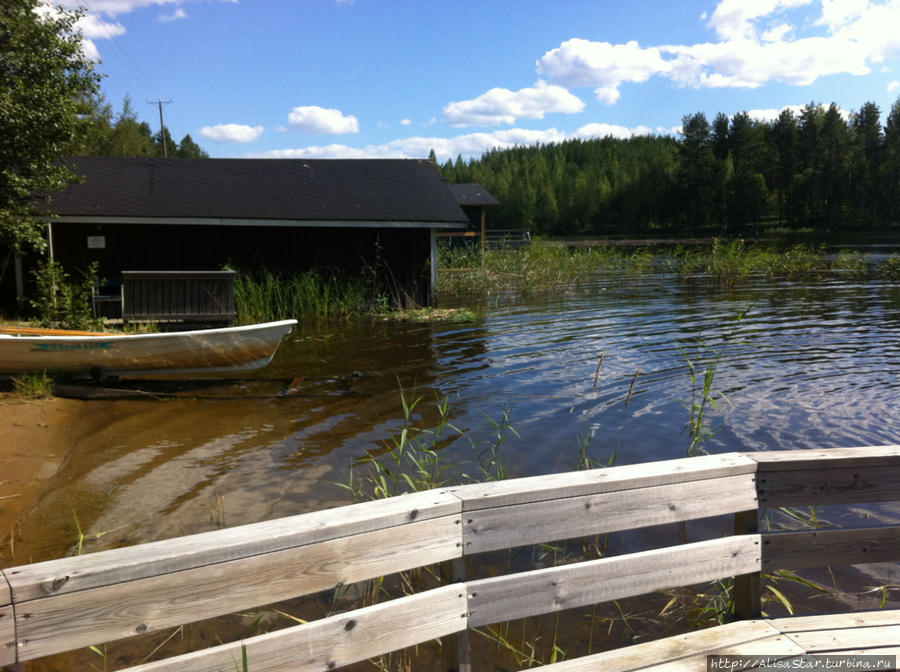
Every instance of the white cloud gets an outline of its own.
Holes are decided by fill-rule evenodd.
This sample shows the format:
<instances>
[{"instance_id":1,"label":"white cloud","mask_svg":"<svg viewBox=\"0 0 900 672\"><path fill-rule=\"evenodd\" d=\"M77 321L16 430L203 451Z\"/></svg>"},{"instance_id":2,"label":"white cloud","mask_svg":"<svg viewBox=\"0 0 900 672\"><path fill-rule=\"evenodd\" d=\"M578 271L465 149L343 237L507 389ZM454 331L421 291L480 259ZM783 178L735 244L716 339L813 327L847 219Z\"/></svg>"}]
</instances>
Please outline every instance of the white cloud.
<instances>
[{"instance_id":1,"label":"white cloud","mask_svg":"<svg viewBox=\"0 0 900 672\"><path fill-rule=\"evenodd\" d=\"M345 116L340 110L324 108L317 106L300 106L294 108L289 115L289 126L294 129L310 133L333 134L359 133L359 126L357 118L351 115Z\"/></svg>"},{"instance_id":2,"label":"white cloud","mask_svg":"<svg viewBox=\"0 0 900 672\"><path fill-rule=\"evenodd\" d=\"M126 33L126 28L120 23L113 23L104 21L94 14L85 14L76 24L76 28L87 38L109 39Z\"/></svg>"},{"instance_id":3,"label":"white cloud","mask_svg":"<svg viewBox=\"0 0 900 672\"><path fill-rule=\"evenodd\" d=\"M808 85L827 75L844 74L858 76L870 73L874 65L900 56L900 0L720 0L708 21L719 40L702 43L643 47L636 42L621 44L572 39L549 51L537 63L537 71L553 83L569 87L591 86L599 101L614 104L621 96L620 87L625 82L643 82L654 76L666 78L678 85L702 88L740 87L756 88L774 81L800 86ZM821 9L819 16L796 15L799 8ZM794 37L799 28L803 28L803 37Z\"/></svg>"},{"instance_id":4,"label":"white cloud","mask_svg":"<svg viewBox=\"0 0 900 672\"><path fill-rule=\"evenodd\" d=\"M755 21L780 11L811 4L814 0L720 0L708 24L716 31L720 38L726 40L755 38L756 34Z\"/></svg>"},{"instance_id":5,"label":"white cloud","mask_svg":"<svg viewBox=\"0 0 900 672\"><path fill-rule=\"evenodd\" d=\"M403 118L400 123L404 126L408 126L412 124L412 121L409 119Z\"/></svg>"},{"instance_id":6,"label":"white cloud","mask_svg":"<svg viewBox=\"0 0 900 672\"><path fill-rule=\"evenodd\" d=\"M174 10L173 14L167 15L162 14L158 16L158 22L170 22L187 18L187 14L183 8L179 7Z\"/></svg>"},{"instance_id":7,"label":"white cloud","mask_svg":"<svg viewBox=\"0 0 900 672\"><path fill-rule=\"evenodd\" d=\"M752 120L770 123L775 122L782 111L787 110L793 113L795 118L798 118L807 105L788 105L779 109L773 108L747 110L747 114ZM840 116L846 121L850 118L850 111L837 107ZM823 112L829 110L830 104L821 103L818 106Z\"/></svg>"},{"instance_id":8,"label":"white cloud","mask_svg":"<svg viewBox=\"0 0 900 672\"><path fill-rule=\"evenodd\" d=\"M539 80L535 86L514 91L502 88L493 88L477 98L471 100L452 102L444 108L445 121L453 126L488 126L502 124L513 124L519 119L543 119L546 113L562 113L573 114L581 112L584 108L584 102L561 86L551 85Z\"/></svg>"},{"instance_id":9,"label":"white cloud","mask_svg":"<svg viewBox=\"0 0 900 672\"><path fill-rule=\"evenodd\" d=\"M200 130L200 136L218 143L245 143L252 142L259 138L264 130L262 126L250 126L238 124L222 124L218 125L205 127Z\"/></svg>"},{"instance_id":10,"label":"white cloud","mask_svg":"<svg viewBox=\"0 0 900 672\"><path fill-rule=\"evenodd\" d=\"M887 92L892 93L897 90L900 89L900 81L894 80L894 81L890 82L887 87Z\"/></svg>"},{"instance_id":11,"label":"white cloud","mask_svg":"<svg viewBox=\"0 0 900 672\"><path fill-rule=\"evenodd\" d=\"M828 26L830 30L835 31L860 18L871 8L868 0L822 0L822 15L815 25L821 25Z\"/></svg>"},{"instance_id":12,"label":"white cloud","mask_svg":"<svg viewBox=\"0 0 900 672\"><path fill-rule=\"evenodd\" d=\"M559 47L545 53L537 63L537 72L545 75L553 82L569 87L582 86L596 86L595 94L600 101L611 104L619 98L619 86L626 82L644 82L654 75L664 73L669 69L669 64L663 59L658 47L642 48L636 41L615 45L605 42L593 42L578 38L574 38L562 43Z\"/></svg>"},{"instance_id":13,"label":"white cloud","mask_svg":"<svg viewBox=\"0 0 900 672\"><path fill-rule=\"evenodd\" d=\"M762 34L760 39L764 42L778 42L785 41L792 33L794 29L790 24L784 23L773 26Z\"/></svg>"},{"instance_id":14,"label":"white cloud","mask_svg":"<svg viewBox=\"0 0 900 672\"><path fill-rule=\"evenodd\" d=\"M633 128L628 128L623 126L600 123L590 123L578 129L575 134L578 138L599 138L610 137L622 139L630 138L639 135L649 135L653 133L653 130L645 126L640 126Z\"/></svg>"},{"instance_id":15,"label":"white cloud","mask_svg":"<svg viewBox=\"0 0 900 672\"><path fill-rule=\"evenodd\" d=\"M835 38L812 37L790 42L779 42L764 44L751 40L734 40L726 42L667 47L668 51L676 56L669 75L674 81L684 86L719 88L724 87L756 88L774 80L794 85L808 85L825 75L845 73L856 75L868 74L870 69L867 63L867 47L859 43Z\"/></svg>"},{"instance_id":16,"label":"white cloud","mask_svg":"<svg viewBox=\"0 0 900 672\"><path fill-rule=\"evenodd\" d=\"M274 150L255 155L256 158L425 158L433 148L439 160L455 159L459 154L466 158L475 158L492 149L543 144L557 143L574 138L612 137L625 138L652 133L651 129L642 126L632 129L624 127L597 123L587 125L570 134L555 129L537 130L515 128L488 132L471 133L448 138L436 137L413 137L398 139L384 144L355 147L341 144ZM672 134L677 129L660 129L662 133Z\"/></svg>"}]
</instances>

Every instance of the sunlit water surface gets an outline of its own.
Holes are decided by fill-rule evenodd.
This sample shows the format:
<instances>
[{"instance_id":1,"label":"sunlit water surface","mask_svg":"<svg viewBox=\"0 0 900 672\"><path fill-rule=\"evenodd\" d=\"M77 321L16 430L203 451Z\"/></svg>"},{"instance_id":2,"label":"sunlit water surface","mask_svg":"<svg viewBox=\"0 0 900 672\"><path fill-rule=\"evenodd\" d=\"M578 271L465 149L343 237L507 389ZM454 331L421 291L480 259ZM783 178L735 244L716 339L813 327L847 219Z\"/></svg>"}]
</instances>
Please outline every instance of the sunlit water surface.
<instances>
[{"instance_id":1,"label":"sunlit water surface","mask_svg":"<svg viewBox=\"0 0 900 672\"><path fill-rule=\"evenodd\" d=\"M507 414L511 425L499 453L512 477L575 469L580 448L598 462L621 464L685 457L691 439L685 429L694 390L687 358L695 364L699 386L707 365L719 359L711 388L717 406L706 408L706 427L712 434L700 448L711 453L900 443L900 286L895 282L847 280L838 276L802 284L761 278L732 289L701 279L686 282L668 275L639 278L600 278L577 290L497 301L477 322L428 324L386 322L303 324L283 345L274 363L256 376L288 381L293 392L282 396L283 382L251 381L177 400L84 402L83 415L73 424L71 457L38 507L20 525L17 558L45 559L71 553L76 535L73 510L88 536L83 549L89 551L296 514L350 502L348 491L335 484L347 481L351 461L383 447L402 425L401 395L422 399L412 415L416 425L426 429L436 422L435 402L449 396L452 424L465 432L439 444L443 457L470 476L478 476L476 453L495 436L495 424Z\"/></svg>"}]
</instances>

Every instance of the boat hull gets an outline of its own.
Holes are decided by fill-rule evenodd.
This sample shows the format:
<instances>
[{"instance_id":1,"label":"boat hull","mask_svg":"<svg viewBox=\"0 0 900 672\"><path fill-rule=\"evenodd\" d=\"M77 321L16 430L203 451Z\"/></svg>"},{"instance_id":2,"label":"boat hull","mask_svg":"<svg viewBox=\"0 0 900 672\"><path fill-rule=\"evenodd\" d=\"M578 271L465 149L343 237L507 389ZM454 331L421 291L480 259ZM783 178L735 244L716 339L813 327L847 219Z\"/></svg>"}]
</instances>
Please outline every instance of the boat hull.
<instances>
[{"instance_id":1,"label":"boat hull","mask_svg":"<svg viewBox=\"0 0 900 672\"><path fill-rule=\"evenodd\" d=\"M59 335L35 336L18 336L0 335L0 373L13 374L35 371L88 372L102 375L144 373L195 372L222 372L259 368L271 361L280 342L292 329L297 320L287 320L277 322L217 329L146 334L112 334L81 336Z\"/></svg>"}]
</instances>

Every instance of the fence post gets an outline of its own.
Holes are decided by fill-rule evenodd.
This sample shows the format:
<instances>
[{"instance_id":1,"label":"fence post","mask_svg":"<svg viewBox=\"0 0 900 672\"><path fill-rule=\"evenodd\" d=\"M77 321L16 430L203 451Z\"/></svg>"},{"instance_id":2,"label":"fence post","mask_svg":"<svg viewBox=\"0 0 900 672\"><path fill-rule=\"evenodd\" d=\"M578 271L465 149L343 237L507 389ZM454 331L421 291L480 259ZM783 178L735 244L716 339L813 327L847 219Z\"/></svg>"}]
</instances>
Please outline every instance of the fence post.
<instances>
[{"instance_id":1,"label":"fence post","mask_svg":"<svg viewBox=\"0 0 900 672\"><path fill-rule=\"evenodd\" d=\"M445 672L471 672L470 646L468 628L453 635L446 637L442 643L442 666ZM454 583L464 583L466 579L466 557L458 557L440 564L442 586Z\"/></svg>"},{"instance_id":2,"label":"fence post","mask_svg":"<svg viewBox=\"0 0 900 672\"><path fill-rule=\"evenodd\" d=\"M761 617L761 597L760 592L761 576L759 571L749 574L741 575L734 577L734 614L739 619L751 619ZM735 520L734 531L735 535L752 534L758 533L758 508L750 511L739 512L735 514Z\"/></svg>"}]
</instances>

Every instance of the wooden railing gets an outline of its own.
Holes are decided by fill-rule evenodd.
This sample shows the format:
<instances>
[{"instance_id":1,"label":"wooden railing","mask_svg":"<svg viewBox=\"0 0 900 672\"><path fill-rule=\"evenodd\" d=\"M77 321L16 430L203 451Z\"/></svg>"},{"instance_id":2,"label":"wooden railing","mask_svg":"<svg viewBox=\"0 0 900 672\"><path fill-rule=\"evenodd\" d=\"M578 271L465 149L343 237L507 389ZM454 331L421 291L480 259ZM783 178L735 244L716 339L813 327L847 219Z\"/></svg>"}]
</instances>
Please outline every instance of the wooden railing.
<instances>
[{"instance_id":1,"label":"wooden railing","mask_svg":"<svg viewBox=\"0 0 900 672\"><path fill-rule=\"evenodd\" d=\"M489 246L517 246L530 244L531 240L531 235L529 231L522 229L487 229L485 232L485 244Z\"/></svg>"},{"instance_id":2,"label":"wooden railing","mask_svg":"<svg viewBox=\"0 0 900 672\"><path fill-rule=\"evenodd\" d=\"M900 499L900 445L841 449L724 454L519 479L428 491L207 533L6 569L0 582L0 666L179 625L435 563L457 564L449 585L236 642L130 668L131 672L233 669L245 652L251 671L331 669L460 632L459 668L467 668L466 630L470 628L735 576L739 612L751 616L759 611L759 572L783 568L795 569L900 559L900 526L762 533L754 531L760 509L784 506L878 502ZM460 562L465 556L488 551L708 517L735 513L738 533L733 536L477 580L466 580Z\"/></svg>"},{"instance_id":3,"label":"wooden railing","mask_svg":"<svg viewBox=\"0 0 900 672\"><path fill-rule=\"evenodd\" d=\"M233 323L236 317L234 288L236 276L236 271L123 271L122 300L122 318L126 321L167 321Z\"/></svg>"}]
</instances>

